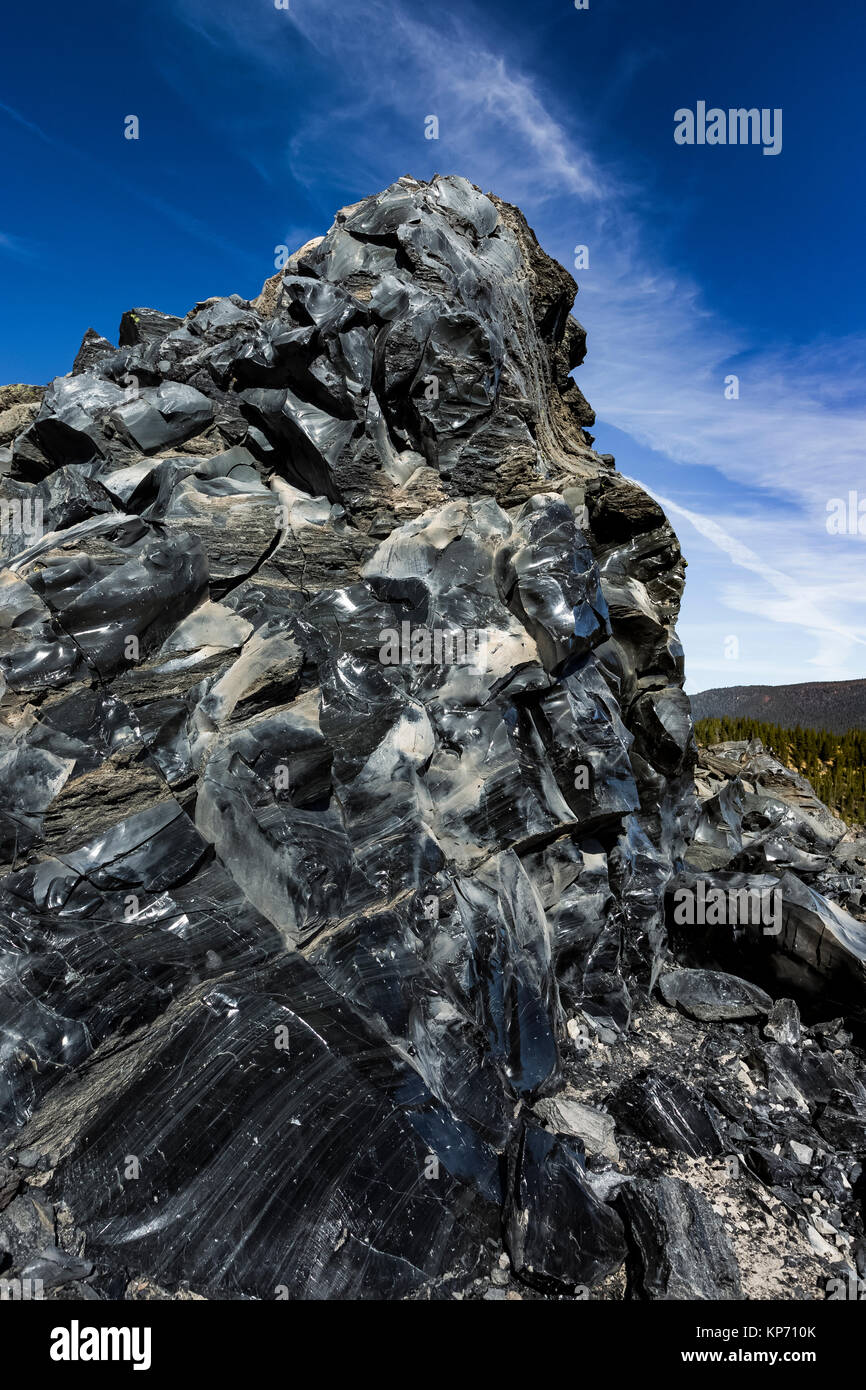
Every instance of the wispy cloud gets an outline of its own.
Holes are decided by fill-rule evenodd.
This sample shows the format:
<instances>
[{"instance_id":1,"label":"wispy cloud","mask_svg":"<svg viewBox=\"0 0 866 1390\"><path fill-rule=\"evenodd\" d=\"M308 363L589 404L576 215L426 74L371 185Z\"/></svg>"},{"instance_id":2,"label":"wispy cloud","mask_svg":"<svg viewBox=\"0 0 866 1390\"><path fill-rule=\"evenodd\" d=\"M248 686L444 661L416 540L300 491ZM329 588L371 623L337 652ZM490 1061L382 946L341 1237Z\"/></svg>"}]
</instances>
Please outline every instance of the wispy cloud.
<instances>
[{"instance_id":1,"label":"wispy cloud","mask_svg":"<svg viewBox=\"0 0 866 1390\"><path fill-rule=\"evenodd\" d=\"M280 12L267 5L241 10L233 0L176 0L177 11L211 46L253 65L275 92L298 67L323 75L284 145L287 171L313 192L324 176L357 197L436 157L443 171L460 172L523 207L547 248L589 244L592 267L581 274L580 317L589 330L590 352L579 379L600 417L665 462L665 505L687 536L693 557L689 592L700 596L705 627L730 622L767 635L762 648L786 654L792 668L815 665L817 674L860 674L866 624L862 538L827 536L827 501L865 484L866 338L815 341L808 346L753 341L710 310L698 285L678 271L645 228L646 190L626 184L622 170L605 168L595 152L596 104L582 109L580 88L556 98L533 75L489 12L440 4L425 13L401 0L358 0L349 23L338 22L330 0L306 0ZM422 126L426 114L439 116L440 142L424 146ZM739 399L725 399L725 377L739 377ZM724 503L706 504L713 490Z\"/></svg>"},{"instance_id":2,"label":"wispy cloud","mask_svg":"<svg viewBox=\"0 0 866 1390\"><path fill-rule=\"evenodd\" d=\"M717 469L733 482L753 487L757 484L787 503L796 502L823 526L827 500L863 483L866 448L866 336L811 343L807 348L779 344L757 347L704 310L696 287L672 273L653 276L640 256L609 266L602 241L594 272L584 278L581 309L592 326L591 352L581 382L599 414L642 443L675 461ZM725 398L725 382L736 375L739 398Z\"/></svg>"},{"instance_id":3,"label":"wispy cloud","mask_svg":"<svg viewBox=\"0 0 866 1390\"><path fill-rule=\"evenodd\" d=\"M29 259L37 253L31 245L20 238L8 233L0 232L0 253L6 254L16 259L24 260Z\"/></svg>"},{"instance_id":4,"label":"wispy cloud","mask_svg":"<svg viewBox=\"0 0 866 1390\"><path fill-rule=\"evenodd\" d=\"M739 621L724 620L725 628L743 629L743 639L752 641L755 653L769 654L767 640L758 636L773 628L787 639L777 645L791 653L786 663L790 674L778 676L778 652L774 650L775 679L807 679L804 667L813 666L812 678L840 679L862 669L866 634L866 611L863 594L863 550L843 537L810 534L805 523L797 518L771 523L762 515L712 517L683 506L673 498L648 487L687 542L696 533L717 555L702 556L707 574L712 574L717 585L716 596L729 615L737 614ZM695 661L690 663L690 674L696 675L703 665L724 673L732 683L747 683L736 667L707 660L706 626L702 635L696 632ZM737 576L739 571L747 571L749 581Z\"/></svg>"},{"instance_id":5,"label":"wispy cloud","mask_svg":"<svg viewBox=\"0 0 866 1390\"><path fill-rule=\"evenodd\" d=\"M0 111L18 125L27 130L41 140L52 145L59 145L56 141L37 124L6 103L0 102Z\"/></svg>"},{"instance_id":6,"label":"wispy cloud","mask_svg":"<svg viewBox=\"0 0 866 1390\"><path fill-rule=\"evenodd\" d=\"M0 101L0 113L41 141L56 149L66 157L77 161L97 171L106 182L126 197L132 197L150 207L169 220L183 232L211 245L215 245L235 258L242 260L252 260L249 252L226 241L206 222L177 207L134 180L119 178L106 165L75 145L48 132L17 110ZM25 243L16 238L0 234L0 248L20 257L32 255Z\"/></svg>"},{"instance_id":7,"label":"wispy cloud","mask_svg":"<svg viewBox=\"0 0 866 1390\"><path fill-rule=\"evenodd\" d=\"M395 153L406 160L432 153L423 136L424 117L433 113L440 119L440 144L432 148L448 160L450 168L476 178L514 198L540 201L565 195L597 200L611 187L587 151L564 126L565 113L555 114L530 77L494 50L469 7L458 13L436 5L428 20L397 0L361 0L353 6L351 24L336 22L331 0L306 0L283 12L264 6L253 19L231 0L179 0L179 15L209 42L250 59L281 82L303 57L298 45L326 68L329 82L318 104L312 96L309 110L287 145L291 172L304 184L321 177L323 165L332 176L340 168L354 183L360 172L377 171L386 183L412 167L393 168Z\"/></svg>"},{"instance_id":8,"label":"wispy cloud","mask_svg":"<svg viewBox=\"0 0 866 1390\"><path fill-rule=\"evenodd\" d=\"M626 209L621 215L634 231L626 252L611 250L618 240L589 227L583 239L593 242L593 271L582 276L581 317L590 327L589 351L580 384L600 416L659 457L653 476L665 476L659 499L678 529L691 563L683 615L700 614L686 643L692 690L710 684L852 678L864 674L866 634L865 536L828 534L828 505L856 490L866 499L866 337L814 341L806 347L777 343L757 346L707 310L697 286L669 268L655 266L640 245L639 232ZM742 664L719 660L725 636L742 638ZM725 384L731 376L737 376L739 397L726 399Z\"/></svg>"}]
</instances>

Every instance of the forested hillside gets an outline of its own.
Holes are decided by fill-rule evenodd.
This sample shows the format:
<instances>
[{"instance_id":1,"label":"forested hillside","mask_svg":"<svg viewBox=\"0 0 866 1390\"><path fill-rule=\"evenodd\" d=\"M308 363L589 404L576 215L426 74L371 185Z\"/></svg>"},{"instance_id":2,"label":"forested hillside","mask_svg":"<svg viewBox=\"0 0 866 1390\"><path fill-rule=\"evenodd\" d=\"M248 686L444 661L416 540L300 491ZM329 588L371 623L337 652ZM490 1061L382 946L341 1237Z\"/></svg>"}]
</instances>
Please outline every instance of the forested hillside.
<instances>
[{"instance_id":1,"label":"forested hillside","mask_svg":"<svg viewBox=\"0 0 866 1390\"><path fill-rule=\"evenodd\" d=\"M866 729L866 679L857 679L846 681L810 682L779 686L734 686L710 689L690 696L695 719L755 719L793 729L798 725L821 731L830 730L841 735L851 728Z\"/></svg>"},{"instance_id":2,"label":"forested hillside","mask_svg":"<svg viewBox=\"0 0 866 1390\"><path fill-rule=\"evenodd\" d=\"M695 726L698 742L705 746L727 741L757 738L787 766L798 771L808 779L820 799L848 823L863 823L866 819L866 731L854 730L839 734L824 730L804 729L798 726L792 729L747 718L711 718L698 720Z\"/></svg>"}]
</instances>

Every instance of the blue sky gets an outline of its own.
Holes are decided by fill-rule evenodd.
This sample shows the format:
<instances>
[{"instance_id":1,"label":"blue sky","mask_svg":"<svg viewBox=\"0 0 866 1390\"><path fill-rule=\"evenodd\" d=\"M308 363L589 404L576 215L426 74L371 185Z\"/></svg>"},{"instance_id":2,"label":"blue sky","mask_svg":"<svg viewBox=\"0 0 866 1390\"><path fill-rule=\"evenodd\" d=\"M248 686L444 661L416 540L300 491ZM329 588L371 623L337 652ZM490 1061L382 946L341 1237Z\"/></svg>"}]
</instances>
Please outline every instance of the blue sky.
<instances>
[{"instance_id":1,"label":"blue sky","mask_svg":"<svg viewBox=\"0 0 866 1390\"><path fill-rule=\"evenodd\" d=\"M578 12L571 1L290 0L287 12L268 0L150 0L147 5L41 3L6 15L0 97L0 314L0 381L45 381L67 370L88 325L113 338L123 310L143 303L179 314L212 293L254 294L274 267L274 249L326 232L336 209L407 174L454 172L521 205L545 248L571 268L577 244L590 247L575 311L588 330L589 354L577 380L598 413L597 446L664 501L690 563L680 631L687 651L688 687L866 677L865 536L828 534L827 504L854 491L866 506L866 324L864 318L863 52L866 17L846 0L733 0L711 7L688 0L595 0ZM704 100L709 106L783 109L783 148L775 157L754 146L680 146L674 142L674 111ZM139 116L140 140L124 140L124 119ZM439 140L425 140L425 117L439 118ZM739 377L739 399L725 400L725 378Z\"/></svg>"}]
</instances>

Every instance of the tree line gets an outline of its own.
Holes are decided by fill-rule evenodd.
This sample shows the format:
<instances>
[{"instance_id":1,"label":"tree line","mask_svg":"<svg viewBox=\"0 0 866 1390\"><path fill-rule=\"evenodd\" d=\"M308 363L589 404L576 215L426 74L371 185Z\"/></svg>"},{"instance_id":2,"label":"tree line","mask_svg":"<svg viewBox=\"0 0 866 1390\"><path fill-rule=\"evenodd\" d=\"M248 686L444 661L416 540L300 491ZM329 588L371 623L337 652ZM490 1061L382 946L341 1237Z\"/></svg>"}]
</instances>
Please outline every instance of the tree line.
<instances>
[{"instance_id":1,"label":"tree line","mask_svg":"<svg viewBox=\"0 0 866 1390\"><path fill-rule=\"evenodd\" d=\"M849 825L866 823L866 730L852 729L843 734L797 726L792 729L752 719L724 717L699 720L695 724L696 738L702 747L724 742L757 739L787 767L801 773L811 784L819 798Z\"/></svg>"}]
</instances>

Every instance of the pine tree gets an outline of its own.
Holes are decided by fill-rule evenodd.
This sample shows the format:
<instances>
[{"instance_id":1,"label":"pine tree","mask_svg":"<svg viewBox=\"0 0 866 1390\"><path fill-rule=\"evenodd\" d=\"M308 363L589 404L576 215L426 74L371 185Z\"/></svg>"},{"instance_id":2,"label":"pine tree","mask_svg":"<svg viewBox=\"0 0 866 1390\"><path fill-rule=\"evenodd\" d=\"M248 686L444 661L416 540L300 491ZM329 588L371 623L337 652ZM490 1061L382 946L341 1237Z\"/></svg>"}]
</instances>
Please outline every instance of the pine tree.
<instances>
[{"instance_id":1,"label":"pine tree","mask_svg":"<svg viewBox=\"0 0 866 1390\"><path fill-rule=\"evenodd\" d=\"M754 720L726 717L697 721L695 729L698 742L705 746L717 743L760 739L764 746L788 766L803 772L821 800L848 822L857 824L866 822L866 731L854 729L841 736L825 730L804 729L800 725L791 730Z\"/></svg>"}]
</instances>

